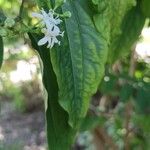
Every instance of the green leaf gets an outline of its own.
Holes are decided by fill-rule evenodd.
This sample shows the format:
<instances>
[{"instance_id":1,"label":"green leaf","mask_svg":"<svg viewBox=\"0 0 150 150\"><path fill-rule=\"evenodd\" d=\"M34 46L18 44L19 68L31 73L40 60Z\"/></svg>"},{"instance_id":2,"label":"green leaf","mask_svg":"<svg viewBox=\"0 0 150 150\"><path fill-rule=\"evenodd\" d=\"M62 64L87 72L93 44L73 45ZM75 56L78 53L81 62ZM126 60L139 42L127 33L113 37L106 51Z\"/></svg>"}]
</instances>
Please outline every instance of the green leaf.
<instances>
[{"instance_id":1,"label":"green leaf","mask_svg":"<svg viewBox=\"0 0 150 150\"><path fill-rule=\"evenodd\" d=\"M135 124L139 126L144 132L149 134L150 132L150 127L149 129L150 123L150 118L149 114L145 115L146 114L136 114L133 119L134 119Z\"/></svg>"},{"instance_id":2,"label":"green leaf","mask_svg":"<svg viewBox=\"0 0 150 150\"><path fill-rule=\"evenodd\" d=\"M61 46L51 50L51 58L53 67L56 74L59 88L59 102L64 109L68 112L69 116L69 124L73 127L78 127L81 121L86 115L88 109L91 96L95 93L103 75L104 69L104 65L106 61L107 55L107 51L108 49L106 40L103 38L102 34L97 32L94 25L93 21L91 17L91 11L88 6L88 0L78 0L74 1L68 0L62 7L63 12L70 11L72 15L69 19L65 20L65 34L61 42Z\"/></svg>"},{"instance_id":3,"label":"green leaf","mask_svg":"<svg viewBox=\"0 0 150 150\"><path fill-rule=\"evenodd\" d=\"M3 61L3 55L4 51L3 44L3 40L1 36L0 39L0 68L1 68Z\"/></svg>"},{"instance_id":4,"label":"green leaf","mask_svg":"<svg viewBox=\"0 0 150 150\"><path fill-rule=\"evenodd\" d=\"M121 89L120 96L121 101L125 102L129 101L131 96L132 96L133 92L133 88L132 85L126 84L124 85L123 85Z\"/></svg>"},{"instance_id":5,"label":"green leaf","mask_svg":"<svg viewBox=\"0 0 150 150\"><path fill-rule=\"evenodd\" d=\"M85 131L92 130L95 128L99 126L103 126L106 120L104 117L99 116L87 115L86 117L82 122L80 129L81 132Z\"/></svg>"},{"instance_id":6,"label":"green leaf","mask_svg":"<svg viewBox=\"0 0 150 150\"><path fill-rule=\"evenodd\" d=\"M33 48L36 49L42 61L43 65L43 83L48 94L46 104L47 106L46 111L47 129L47 133L49 150L69 150L74 139L76 132L76 130L72 129L68 124L68 116L67 111L66 113L59 104L58 101L58 87L55 74L54 73L51 62L50 55L50 50L43 46L42 47L37 45L37 43L40 38L40 36L36 34L33 34L29 33L29 36L31 40Z\"/></svg>"},{"instance_id":7,"label":"green leaf","mask_svg":"<svg viewBox=\"0 0 150 150\"><path fill-rule=\"evenodd\" d=\"M113 41L110 48L109 54L110 60L108 61L112 63L119 58L121 58L125 56L130 52L131 48L135 43L138 39L141 33L141 31L143 27L145 22L145 18L142 13L140 9L139 3L137 3L136 7L134 7L129 11L128 12L125 16L120 27L121 30L120 31L121 34L116 37Z\"/></svg>"},{"instance_id":8,"label":"green leaf","mask_svg":"<svg viewBox=\"0 0 150 150\"><path fill-rule=\"evenodd\" d=\"M118 36L120 36L122 32L121 27L121 26L123 19L128 12L129 11L136 5L136 0L112 0L106 3L109 3L109 10L108 8L109 14L110 24L111 28L110 35L111 36L110 43L111 41L110 49L111 49L113 45L118 38ZM104 0L106 1L108 0Z\"/></svg>"},{"instance_id":9,"label":"green leaf","mask_svg":"<svg viewBox=\"0 0 150 150\"><path fill-rule=\"evenodd\" d=\"M95 25L99 32L105 34L104 38L107 40L108 40L108 44L110 45L110 50L112 47L112 45L116 40L121 33L120 27L122 22L123 18L128 11L136 4L135 0L125 0L127 1L121 0L110 0L112 1L104 0L92 0L92 1L94 5L94 9L96 6L96 9L95 9L97 13L95 14L93 18L95 23Z\"/></svg>"},{"instance_id":10,"label":"green leaf","mask_svg":"<svg viewBox=\"0 0 150 150\"><path fill-rule=\"evenodd\" d=\"M107 41L107 43L109 46L109 58L107 62L112 63L119 58L126 56L129 52L133 44L135 43L139 36L144 25L145 19L140 9L140 3L139 1L131 0L125 0L127 1L121 0L113 0L109 1L105 0L91 0L93 4L94 9L96 13L93 17L94 22L97 29Z\"/></svg>"},{"instance_id":11,"label":"green leaf","mask_svg":"<svg viewBox=\"0 0 150 150\"><path fill-rule=\"evenodd\" d=\"M141 0L141 9L143 13L145 16L145 17L149 17L150 19L150 0Z\"/></svg>"},{"instance_id":12,"label":"green leaf","mask_svg":"<svg viewBox=\"0 0 150 150\"><path fill-rule=\"evenodd\" d=\"M52 7L50 1L48 0L42 0L44 1L40 0L36 0L37 4L40 9L43 9L48 10Z\"/></svg>"},{"instance_id":13,"label":"green leaf","mask_svg":"<svg viewBox=\"0 0 150 150\"><path fill-rule=\"evenodd\" d=\"M137 95L135 101L137 105L137 108L139 112L145 114L149 114L150 112L150 84L148 83L141 82L140 84L139 82L139 86L137 90Z\"/></svg>"},{"instance_id":14,"label":"green leaf","mask_svg":"<svg viewBox=\"0 0 150 150\"><path fill-rule=\"evenodd\" d=\"M118 79L119 78L113 75L109 74L107 77L107 75L105 76L103 81L101 83L99 89L103 94L114 95L115 92L116 94L116 87Z\"/></svg>"}]
</instances>

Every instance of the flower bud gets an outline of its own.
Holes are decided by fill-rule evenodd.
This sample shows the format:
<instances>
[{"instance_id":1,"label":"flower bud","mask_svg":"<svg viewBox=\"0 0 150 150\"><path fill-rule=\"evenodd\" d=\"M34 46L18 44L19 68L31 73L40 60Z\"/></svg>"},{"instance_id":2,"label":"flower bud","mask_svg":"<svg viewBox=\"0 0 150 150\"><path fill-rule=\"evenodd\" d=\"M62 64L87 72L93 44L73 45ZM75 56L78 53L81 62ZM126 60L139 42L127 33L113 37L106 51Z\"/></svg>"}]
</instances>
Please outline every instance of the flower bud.
<instances>
[{"instance_id":1,"label":"flower bud","mask_svg":"<svg viewBox=\"0 0 150 150\"><path fill-rule=\"evenodd\" d=\"M63 13L62 17L66 18L70 18L71 16L71 12L69 11L67 11Z\"/></svg>"}]
</instances>

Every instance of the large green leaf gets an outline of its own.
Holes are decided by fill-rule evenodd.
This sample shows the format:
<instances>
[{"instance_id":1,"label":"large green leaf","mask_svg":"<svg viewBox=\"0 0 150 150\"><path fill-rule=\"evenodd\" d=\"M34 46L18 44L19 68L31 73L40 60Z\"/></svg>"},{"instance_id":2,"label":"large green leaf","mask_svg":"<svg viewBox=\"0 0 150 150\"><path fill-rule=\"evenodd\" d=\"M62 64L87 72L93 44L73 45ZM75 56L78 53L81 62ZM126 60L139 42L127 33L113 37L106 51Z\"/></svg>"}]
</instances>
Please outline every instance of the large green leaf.
<instances>
[{"instance_id":1,"label":"large green leaf","mask_svg":"<svg viewBox=\"0 0 150 150\"><path fill-rule=\"evenodd\" d=\"M122 21L120 25L120 28L118 26L118 30L120 29L120 34L118 34L115 39L116 40L112 40L110 47L109 55L111 59L109 60L111 63L118 59L119 58L121 58L125 56L130 52L131 48L133 45L138 39L145 22L145 18L142 13L140 9L140 3L137 3L137 5L127 12L125 16L122 19Z\"/></svg>"},{"instance_id":2,"label":"large green leaf","mask_svg":"<svg viewBox=\"0 0 150 150\"><path fill-rule=\"evenodd\" d=\"M142 14L139 7L139 1L133 0L125 0L127 1L121 0L113 0L109 1L105 0L90 0L92 1L95 12L96 12L93 17L95 25L97 29L103 36L107 41L109 45L109 57L108 62L112 63L121 56L125 56L126 51L129 52L133 43L137 40L143 26L143 25L145 18Z\"/></svg>"},{"instance_id":3,"label":"large green leaf","mask_svg":"<svg viewBox=\"0 0 150 150\"><path fill-rule=\"evenodd\" d=\"M94 14L94 20L96 27L97 28L99 32L104 33L107 39L110 43L110 48L114 42L115 41L116 41L118 37L121 33L121 29L120 28L123 18L128 11L136 4L136 1L134 0L125 0L127 1L121 0L110 0L112 1L104 0L91 0L93 4L94 9L95 7L96 14Z\"/></svg>"},{"instance_id":4,"label":"large green leaf","mask_svg":"<svg viewBox=\"0 0 150 150\"><path fill-rule=\"evenodd\" d=\"M104 69L104 65L106 61L107 55L107 43L103 36L96 30L90 14L91 12L88 5L89 4L87 0L77 0L75 1L67 0L65 4L63 5L62 10L63 12L70 11L72 15L69 19L65 20L65 35L61 43L61 46L56 48L57 49L52 49L51 54L51 58L53 67L56 74L58 83L59 91L59 102L62 107L68 112L69 116L69 124L74 127L78 127L81 120L85 117L89 104L92 94L95 93L103 75Z\"/></svg>"},{"instance_id":5,"label":"large green leaf","mask_svg":"<svg viewBox=\"0 0 150 150\"><path fill-rule=\"evenodd\" d=\"M90 0L92 1L95 8L96 13L93 18L96 27L100 33L104 34L104 38L106 39L109 45L109 57L108 62L112 63L119 58L121 58L127 55L130 51L132 46L137 40L139 36L144 25L145 19L140 9L141 1L131 0L125 0L127 1L121 0L114 0L110 1L104 0Z\"/></svg>"},{"instance_id":6,"label":"large green leaf","mask_svg":"<svg viewBox=\"0 0 150 150\"><path fill-rule=\"evenodd\" d=\"M58 87L55 74L54 75L53 69L51 64L50 55L50 50L43 46L41 47L40 48L37 44L38 39L39 41L39 37L37 34L33 34L29 33L29 36L31 40L33 48L37 50L37 52L38 52L43 64L43 82L48 95L47 97L46 106L47 104L46 110L47 130L47 131L49 150L69 150L75 136L75 130L71 128L68 124L68 115L62 108L59 104L58 101Z\"/></svg>"},{"instance_id":7,"label":"large green leaf","mask_svg":"<svg viewBox=\"0 0 150 150\"><path fill-rule=\"evenodd\" d=\"M0 68L1 68L3 60L3 50L4 52L3 47L3 40L1 36L0 39Z\"/></svg>"},{"instance_id":8,"label":"large green leaf","mask_svg":"<svg viewBox=\"0 0 150 150\"><path fill-rule=\"evenodd\" d=\"M136 0L113 0L109 1L109 9L110 23L111 29L110 34L111 32L110 37L111 38L110 41L111 42L110 49L117 43L115 43L118 39L121 34L122 34L121 25L124 17L128 12L130 10L136 5Z\"/></svg>"}]
</instances>

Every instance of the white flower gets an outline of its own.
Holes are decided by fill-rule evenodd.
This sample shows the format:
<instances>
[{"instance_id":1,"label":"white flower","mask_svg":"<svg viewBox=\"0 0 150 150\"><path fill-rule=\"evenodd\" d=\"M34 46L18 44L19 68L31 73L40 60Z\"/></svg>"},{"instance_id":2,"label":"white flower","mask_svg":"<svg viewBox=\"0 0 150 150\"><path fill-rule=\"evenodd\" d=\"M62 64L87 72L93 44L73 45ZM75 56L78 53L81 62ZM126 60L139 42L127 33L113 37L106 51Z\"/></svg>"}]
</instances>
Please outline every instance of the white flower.
<instances>
[{"instance_id":1,"label":"white flower","mask_svg":"<svg viewBox=\"0 0 150 150\"><path fill-rule=\"evenodd\" d=\"M52 48L56 42L57 43L60 45L60 41L57 41L59 40L55 37L60 36L62 36L63 38L64 32L60 32L60 29L56 26L54 26L53 30L50 30L45 28L41 31L46 35L40 40L39 39L38 45L40 46L46 44L48 41L48 45L47 48Z\"/></svg>"},{"instance_id":2,"label":"white flower","mask_svg":"<svg viewBox=\"0 0 150 150\"><path fill-rule=\"evenodd\" d=\"M46 47L51 48L53 47L55 43L58 43L60 46L60 42L57 38L58 36L62 36L63 38L64 32L61 32L58 26L62 21L63 20L59 19L59 16L54 17L54 12L53 10L49 10L49 13L46 13L42 8L41 13L32 13L32 16L37 18L41 20L42 25L44 26L41 31L43 32L45 36L40 40L39 40L38 44L39 46L42 45L46 44L48 41L48 46Z\"/></svg>"},{"instance_id":3,"label":"white flower","mask_svg":"<svg viewBox=\"0 0 150 150\"><path fill-rule=\"evenodd\" d=\"M59 16L54 17L54 11L53 10L49 10L49 13L46 13L42 8L41 13L32 13L32 16L37 18L41 20L42 20L42 24L46 26L46 27L51 29L54 27L52 26L58 25L63 21L57 17Z\"/></svg>"}]
</instances>

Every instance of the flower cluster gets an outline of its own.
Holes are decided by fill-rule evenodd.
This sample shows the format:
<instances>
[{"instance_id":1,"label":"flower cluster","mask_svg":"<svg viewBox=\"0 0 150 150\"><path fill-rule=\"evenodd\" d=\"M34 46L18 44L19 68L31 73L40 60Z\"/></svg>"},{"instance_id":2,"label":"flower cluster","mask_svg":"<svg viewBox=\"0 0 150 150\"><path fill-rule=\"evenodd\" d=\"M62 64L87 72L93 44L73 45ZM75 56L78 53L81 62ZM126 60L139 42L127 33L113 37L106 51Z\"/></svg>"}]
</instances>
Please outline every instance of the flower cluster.
<instances>
[{"instance_id":1,"label":"flower cluster","mask_svg":"<svg viewBox=\"0 0 150 150\"><path fill-rule=\"evenodd\" d=\"M45 36L41 39L39 40L38 45L40 46L45 44L48 43L47 48L52 48L56 42L57 43L60 45L60 41L56 38L59 36L63 37L64 33L65 32L61 32L59 27L58 26L62 21L63 20L59 19L59 18L58 14L57 17L54 13L54 10L49 10L48 14L47 12L45 12L42 8L41 13L32 13L32 16L37 18L40 19L42 27L41 32L42 30L42 34L43 32Z\"/></svg>"}]
</instances>

